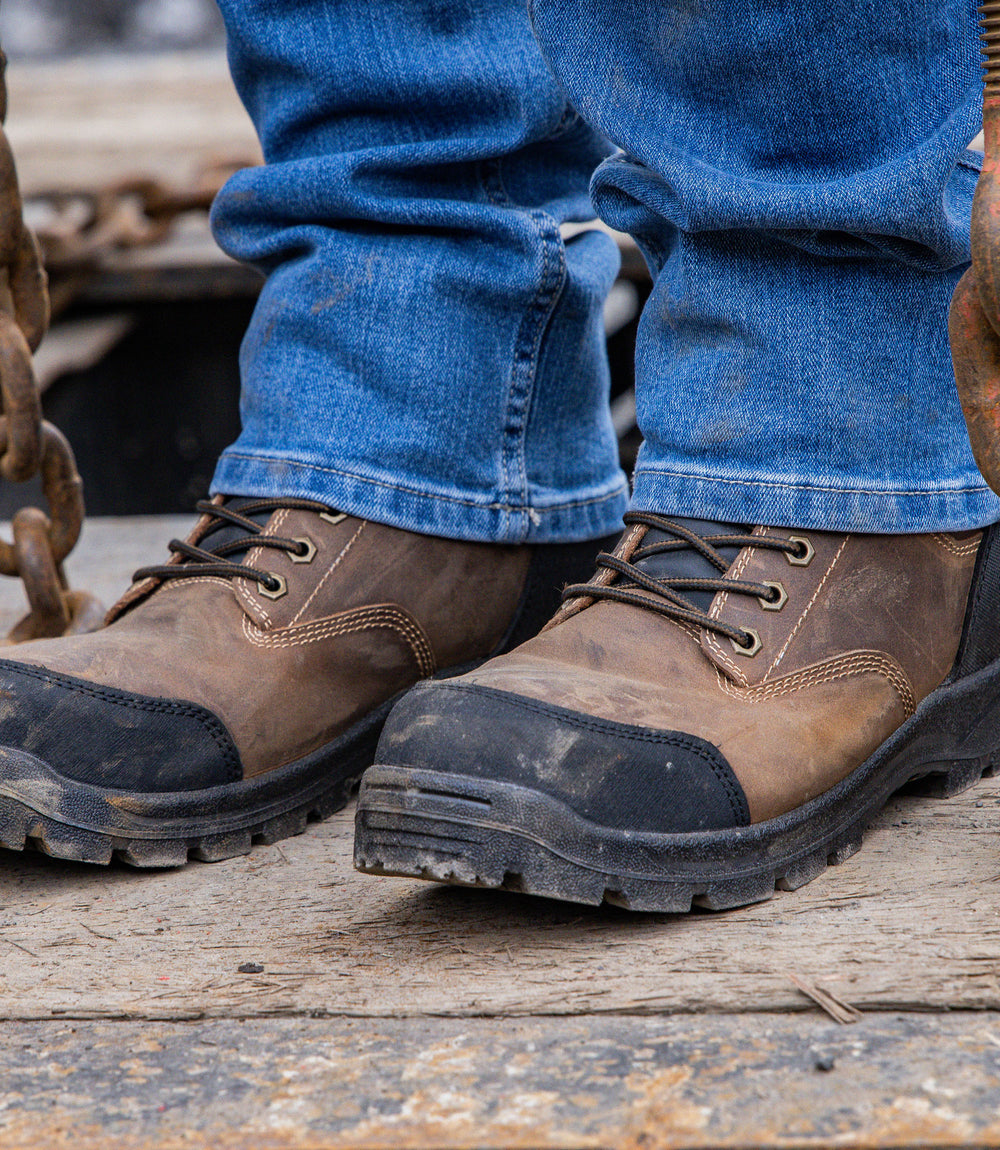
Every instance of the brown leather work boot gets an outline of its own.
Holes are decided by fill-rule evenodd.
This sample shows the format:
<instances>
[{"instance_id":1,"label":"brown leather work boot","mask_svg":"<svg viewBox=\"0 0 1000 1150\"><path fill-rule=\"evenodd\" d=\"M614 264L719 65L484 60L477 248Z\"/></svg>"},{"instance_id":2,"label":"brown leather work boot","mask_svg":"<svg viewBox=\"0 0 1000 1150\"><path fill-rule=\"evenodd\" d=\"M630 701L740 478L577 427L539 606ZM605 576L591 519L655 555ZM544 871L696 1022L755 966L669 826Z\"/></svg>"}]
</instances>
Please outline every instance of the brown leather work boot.
<instances>
[{"instance_id":1,"label":"brown leather work boot","mask_svg":"<svg viewBox=\"0 0 1000 1150\"><path fill-rule=\"evenodd\" d=\"M461 677L416 688L393 710L360 793L355 860L361 870L512 889L562 899L658 911L732 907L768 898L777 886L793 890L859 849L864 828L892 792L916 778L937 794L955 794L994 767L1000 745L1000 531L885 537L730 526L635 513L613 555L602 555L592 583L567 589L563 607L539 637Z\"/></svg>"},{"instance_id":2,"label":"brown leather work boot","mask_svg":"<svg viewBox=\"0 0 1000 1150\"><path fill-rule=\"evenodd\" d=\"M18 850L29 844L60 857L107 863L114 854L137 866L179 866L190 856L214 860L249 851L252 839L268 842L302 831L310 817L322 817L342 807L374 751L380 727L393 702L420 678L455 674L528 637L557 605L560 585L589 569L598 543L526 547L464 543L411 533L346 516L307 499L216 499L197 506L203 515L187 542L173 541L171 562L137 572L134 586L111 612L111 625L94 634L25 643L0 662L0 845Z\"/></svg>"}]
</instances>

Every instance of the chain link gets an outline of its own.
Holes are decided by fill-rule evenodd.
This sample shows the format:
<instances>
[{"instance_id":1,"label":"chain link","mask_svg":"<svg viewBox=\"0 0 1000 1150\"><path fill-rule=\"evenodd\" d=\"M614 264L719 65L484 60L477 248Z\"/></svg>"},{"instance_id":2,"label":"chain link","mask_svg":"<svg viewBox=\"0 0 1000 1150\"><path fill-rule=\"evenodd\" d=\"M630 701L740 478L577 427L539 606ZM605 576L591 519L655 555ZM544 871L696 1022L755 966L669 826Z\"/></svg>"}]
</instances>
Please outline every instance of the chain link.
<instances>
[{"instance_id":1,"label":"chain link","mask_svg":"<svg viewBox=\"0 0 1000 1150\"><path fill-rule=\"evenodd\" d=\"M31 357L47 329L49 318L47 279L37 242L23 220L23 206L13 157L4 128L7 104L5 77L6 58L0 49L0 403L0 476L21 483L40 473L50 516L36 508L21 508L13 518L13 544L0 539L0 573L22 578L31 610L7 636L7 643L99 628L104 611L89 593L68 591L62 564L79 537L84 515L82 484L69 443L55 427L44 421Z\"/></svg>"},{"instance_id":2,"label":"chain link","mask_svg":"<svg viewBox=\"0 0 1000 1150\"><path fill-rule=\"evenodd\" d=\"M190 213L208 213L216 194L232 173L255 162L251 157L243 159L221 158L206 161L185 186L144 175L115 180L94 191L40 191L32 195L30 204L45 265L54 283L54 309L61 312L100 269L108 254L155 246L167 240L179 219Z\"/></svg>"}]
</instances>

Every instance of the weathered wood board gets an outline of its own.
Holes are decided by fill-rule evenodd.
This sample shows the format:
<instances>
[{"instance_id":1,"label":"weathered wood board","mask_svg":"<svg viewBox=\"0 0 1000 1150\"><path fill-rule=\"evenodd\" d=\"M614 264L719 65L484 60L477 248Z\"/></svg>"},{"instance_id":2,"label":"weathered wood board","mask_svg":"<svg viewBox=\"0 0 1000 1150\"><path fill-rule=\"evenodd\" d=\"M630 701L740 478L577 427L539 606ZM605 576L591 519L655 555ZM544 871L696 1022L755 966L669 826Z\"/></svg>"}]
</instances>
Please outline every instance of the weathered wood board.
<instances>
[{"instance_id":1,"label":"weathered wood board","mask_svg":"<svg viewBox=\"0 0 1000 1150\"><path fill-rule=\"evenodd\" d=\"M9 114L6 128L17 162L20 183L25 195L54 190L78 191L98 188L113 180L140 173L183 184L207 162L219 159L256 162L260 154L253 127L237 96L222 53L181 53L147 57L107 56L22 65L13 59L8 69Z\"/></svg>"},{"instance_id":2,"label":"weathered wood board","mask_svg":"<svg viewBox=\"0 0 1000 1150\"><path fill-rule=\"evenodd\" d=\"M787 977L790 971L865 1009L1000 1009L1000 930L997 835L1000 789L989 781L970 794L939 805L916 799L896 799L875 825L862 854L796 893L779 893L771 902L724 914L640 917L612 909L592 910L511 895L435 887L397 879L360 876L351 867L352 821L350 811L296 838L217 865L191 864L181 872L141 872L116 865L105 871L29 855L3 855L0 873L0 1018L115 1017L168 1019L285 1014L373 1017L558 1015L583 1013L728 1012L814 1009ZM262 964L263 973L249 977L236 971L246 961Z\"/></svg>"},{"instance_id":3,"label":"weathered wood board","mask_svg":"<svg viewBox=\"0 0 1000 1150\"><path fill-rule=\"evenodd\" d=\"M1000 1015L887 1015L844 1028L816 1016L751 1015L666 1018L600 1017L515 1020L223 1020L196 1024L22 1023L5 1027L0 1088L0 1147L51 1150L193 1150L339 1150L343 1148L620 1148L626 1150L720 1147L927 1146L996 1145L1000 1136Z\"/></svg>"}]
</instances>

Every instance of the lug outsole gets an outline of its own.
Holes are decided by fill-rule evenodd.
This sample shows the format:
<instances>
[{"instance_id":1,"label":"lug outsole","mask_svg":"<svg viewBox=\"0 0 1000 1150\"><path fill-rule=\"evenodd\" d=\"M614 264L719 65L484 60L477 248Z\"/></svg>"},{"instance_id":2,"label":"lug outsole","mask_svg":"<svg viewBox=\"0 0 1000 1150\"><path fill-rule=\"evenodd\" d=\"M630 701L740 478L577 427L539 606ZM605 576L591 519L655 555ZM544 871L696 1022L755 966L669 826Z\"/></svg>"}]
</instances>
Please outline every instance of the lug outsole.
<instances>
[{"instance_id":1,"label":"lug outsole","mask_svg":"<svg viewBox=\"0 0 1000 1150\"><path fill-rule=\"evenodd\" d=\"M923 722L902 730L847 780L797 812L751 827L731 831L659 836L616 831L588 824L558 800L510 783L416 768L377 764L364 776L356 819L355 865L362 872L415 878L448 884L507 890L591 905L609 904L635 911L684 914L696 906L717 912L768 900L777 891L795 891L859 851L868 825L889 798L900 789L930 797L950 798L996 772L1000 757L1000 730L989 733L994 748L973 757L951 759L915 753L913 747L924 749Z\"/></svg>"},{"instance_id":2,"label":"lug outsole","mask_svg":"<svg viewBox=\"0 0 1000 1150\"><path fill-rule=\"evenodd\" d=\"M77 827L37 813L24 805L5 797L0 798L0 847L15 851L34 851L60 859L105 866L116 860L131 867L166 869L182 867L190 861L218 862L250 853L253 845L269 845L305 832L310 822L321 821L346 807L357 784L355 778L344 781L335 789L280 815L254 823L244 829L182 838L133 838Z\"/></svg>"},{"instance_id":3,"label":"lug outsole","mask_svg":"<svg viewBox=\"0 0 1000 1150\"><path fill-rule=\"evenodd\" d=\"M683 914L697 907L717 912L768 900L778 891L794 891L817 878L830 866L840 865L862 848L864 827L853 826L832 844L790 861L785 867L705 883L665 881L587 869L513 833L493 832L488 855L463 833L461 826L441 826L430 832L419 817L403 814L388 820L384 811L375 812L359 809L356 827L355 867L364 873L407 877L452 885L497 889L596 906L603 903L634 911ZM377 785L368 784L368 802L378 802Z\"/></svg>"},{"instance_id":4,"label":"lug outsole","mask_svg":"<svg viewBox=\"0 0 1000 1150\"><path fill-rule=\"evenodd\" d=\"M326 819L347 805L365 769L372 763L380 731L392 702L388 702L335 740L302 759L262 775L202 791L168 792L140 792L100 787L71 780L37 758L16 749L0 747L0 847L15 851L37 851L56 858L106 866L114 860L136 868L178 868L190 861L217 862L249 853L255 844L266 845L303 833L311 822Z\"/></svg>"}]
</instances>

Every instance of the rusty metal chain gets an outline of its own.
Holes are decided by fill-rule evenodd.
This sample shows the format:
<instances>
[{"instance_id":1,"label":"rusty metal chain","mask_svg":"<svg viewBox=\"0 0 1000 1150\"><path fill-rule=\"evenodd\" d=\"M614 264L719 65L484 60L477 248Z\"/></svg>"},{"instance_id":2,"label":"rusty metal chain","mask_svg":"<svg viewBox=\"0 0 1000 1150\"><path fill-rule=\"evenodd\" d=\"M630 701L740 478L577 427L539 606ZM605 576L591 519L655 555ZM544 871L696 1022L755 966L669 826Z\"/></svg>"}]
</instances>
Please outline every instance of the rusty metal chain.
<instances>
[{"instance_id":1,"label":"rusty metal chain","mask_svg":"<svg viewBox=\"0 0 1000 1150\"><path fill-rule=\"evenodd\" d=\"M983 105L984 161L973 204L971 241L973 266L963 275L953 296L949 320L949 331L956 381L976 463L990 487L1000 493L1000 0L986 0L979 8L984 59L984 100Z\"/></svg>"},{"instance_id":2,"label":"rusty metal chain","mask_svg":"<svg viewBox=\"0 0 1000 1150\"><path fill-rule=\"evenodd\" d=\"M79 537L84 515L81 481L69 443L55 427L44 421L31 358L48 326L49 310L46 275L36 240L23 221L23 207L13 157L3 126L7 105L5 78L6 59L0 49L0 406L0 475L9 481L23 482L40 473L50 514L31 507L20 509L13 518L13 544L0 539L0 573L22 578L31 610L1 643L98 629L105 612L92 595L69 591L62 564Z\"/></svg>"},{"instance_id":3,"label":"rusty metal chain","mask_svg":"<svg viewBox=\"0 0 1000 1150\"><path fill-rule=\"evenodd\" d=\"M68 192L64 191L39 192L32 197L32 207L45 215L35 226L45 266L55 286L52 291L54 311L61 312L100 269L110 253L158 245L168 238L180 218L194 212L207 213L218 191L233 172L256 162L252 157L236 159L226 157L206 162L187 185L177 185L146 175L116 180L95 191Z\"/></svg>"}]
</instances>

